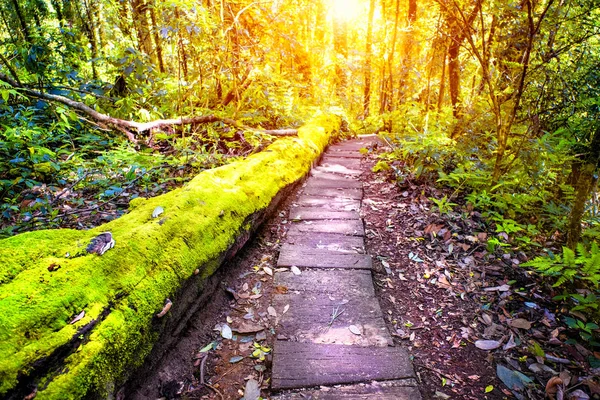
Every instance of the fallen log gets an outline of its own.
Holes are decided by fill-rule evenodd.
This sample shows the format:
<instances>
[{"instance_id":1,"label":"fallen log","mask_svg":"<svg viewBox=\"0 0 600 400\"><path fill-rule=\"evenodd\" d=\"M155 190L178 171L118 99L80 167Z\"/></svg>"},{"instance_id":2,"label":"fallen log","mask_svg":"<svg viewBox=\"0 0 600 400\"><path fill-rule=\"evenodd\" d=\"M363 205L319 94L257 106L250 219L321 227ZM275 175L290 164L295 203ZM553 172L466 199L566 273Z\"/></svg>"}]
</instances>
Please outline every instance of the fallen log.
<instances>
[{"instance_id":1,"label":"fallen log","mask_svg":"<svg viewBox=\"0 0 600 400\"><path fill-rule=\"evenodd\" d=\"M141 122L119 119L106 114L100 113L82 102L76 101L64 96L51 94L38 91L26 86L4 74L0 73L0 80L10 85L24 94L31 97L52 102L57 102L82 113L91 118L98 123L119 130L131 141L135 143L137 140L134 132L141 133L156 129L161 129L166 127L219 122L242 129L256 131L275 136L295 136L299 132L295 129L271 130L258 129L246 126L234 119L212 115L189 117L181 117L169 119L163 119L147 122Z\"/></svg>"},{"instance_id":2,"label":"fallen log","mask_svg":"<svg viewBox=\"0 0 600 400\"><path fill-rule=\"evenodd\" d=\"M127 215L89 231L79 231L67 229L35 231L0 240L0 398L21 399L36 391L36 399L115 398L125 381L142 365L157 343L168 347L193 313L211 277L225 261L236 253L282 197L283 193L302 179L340 125L339 117L320 117L299 129L298 137L277 140L264 151L241 161L201 173L183 187L151 199L133 199ZM99 237L106 239L101 252L90 254L85 250L91 240Z\"/></svg>"}]
</instances>

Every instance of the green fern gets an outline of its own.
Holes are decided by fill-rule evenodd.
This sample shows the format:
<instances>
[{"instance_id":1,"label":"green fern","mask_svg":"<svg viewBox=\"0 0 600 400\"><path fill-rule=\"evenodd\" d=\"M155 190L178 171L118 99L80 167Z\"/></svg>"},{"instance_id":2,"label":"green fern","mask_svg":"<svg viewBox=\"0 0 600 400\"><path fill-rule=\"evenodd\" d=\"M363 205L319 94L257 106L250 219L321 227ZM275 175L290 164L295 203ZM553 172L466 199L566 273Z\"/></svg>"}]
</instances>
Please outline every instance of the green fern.
<instances>
[{"instance_id":1,"label":"green fern","mask_svg":"<svg viewBox=\"0 0 600 400\"><path fill-rule=\"evenodd\" d=\"M596 242L592 245L589 252L584 245L580 243L577 247L577 254L571 249L564 247L562 257L559 255L551 255L544 257L537 257L532 261L522 264L522 266L532 268L542 275L557 278L553 286L556 287L564 285L568 282L572 283L578 280L582 280L590 282L594 288L598 288L600 281L600 250Z\"/></svg>"}]
</instances>

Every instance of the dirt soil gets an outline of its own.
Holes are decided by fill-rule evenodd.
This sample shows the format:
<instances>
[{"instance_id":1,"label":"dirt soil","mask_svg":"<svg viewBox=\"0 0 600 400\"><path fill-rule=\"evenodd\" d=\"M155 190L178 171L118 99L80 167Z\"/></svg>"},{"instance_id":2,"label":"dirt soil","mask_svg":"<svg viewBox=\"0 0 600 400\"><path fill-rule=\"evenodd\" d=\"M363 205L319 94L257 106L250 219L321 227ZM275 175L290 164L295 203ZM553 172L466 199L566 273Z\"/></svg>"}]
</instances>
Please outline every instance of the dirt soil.
<instances>
[{"instance_id":1,"label":"dirt soil","mask_svg":"<svg viewBox=\"0 0 600 400\"><path fill-rule=\"evenodd\" d=\"M407 348L412 355L423 399L543 399L548 380L560 378L550 389L551 398L577 399L598 398L600 391L597 376L600 370L592 368L591 360L600 356L573 341L573 334L560 324L562 311L550 300L553 294L548 285L534 279L518 265L529 258L515 245L488 252L487 239L497 235L494 227L480 218L480 214L463 204L441 215L429 198L441 199L445 193L433 187L408 181L399 186L390 173L371 173L378 151L370 151L363 161L363 180L365 191L361 213L365 221L367 250L374 260L376 290L391 333L397 343ZM277 318L276 311L269 308L273 294L287 289L272 285L279 247L287 231L289 206L296 197L292 194L237 257L222 268L223 281L210 304L193 317L176 347L166 355L159 367L141 386L127 390L131 399L240 399L253 384L261 386L263 398L269 398L270 350L275 339ZM512 392L497 376L498 365L510 372L504 380L525 374L532 379L532 383ZM474 343L485 340L493 349L479 349Z\"/></svg>"}]
</instances>

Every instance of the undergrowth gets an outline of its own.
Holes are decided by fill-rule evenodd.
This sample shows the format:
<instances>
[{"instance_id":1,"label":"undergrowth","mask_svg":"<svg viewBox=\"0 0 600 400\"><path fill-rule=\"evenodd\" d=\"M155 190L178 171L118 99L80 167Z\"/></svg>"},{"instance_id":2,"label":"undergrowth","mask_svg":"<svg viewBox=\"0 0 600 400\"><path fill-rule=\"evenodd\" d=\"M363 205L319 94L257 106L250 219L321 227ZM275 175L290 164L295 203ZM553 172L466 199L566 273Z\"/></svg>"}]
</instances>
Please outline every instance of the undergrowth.
<instances>
[{"instance_id":1,"label":"undergrowth","mask_svg":"<svg viewBox=\"0 0 600 400\"><path fill-rule=\"evenodd\" d=\"M575 146L564 135L545 132L537 136L526 134L525 127L516 127L522 134L512 136L508 144L509 153L503 166L503 174L497 182L493 183L492 175L496 144L494 134L485 129L490 123L483 114L461 128L465 131L456 139L449 138L455 122L450 109L426 112L419 103L408 103L388 115L393 121L394 132L383 132L379 134L392 150L381 155L373 171L388 171L401 187L411 184L433 183L446 188L449 194L439 198L430 198L434 210L442 214L449 213L460 205L461 213L477 211L497 234L487 239L488 252L525 251L541 254L523 266L531 269L555 288L562 290L562 294L554 297L555 301L565 304L571 312L580 317L563 321L591 345L599 345L595 339L600 313L598 301L600 274L600 251L597 244L599 219L593 199L588 205L584 220L585 229L576 251L560 245L566 240L564 235L574 194L569 174L565 172L565 165L570 165L575 159L570 150Z\"/></svg>"}]
</instances>

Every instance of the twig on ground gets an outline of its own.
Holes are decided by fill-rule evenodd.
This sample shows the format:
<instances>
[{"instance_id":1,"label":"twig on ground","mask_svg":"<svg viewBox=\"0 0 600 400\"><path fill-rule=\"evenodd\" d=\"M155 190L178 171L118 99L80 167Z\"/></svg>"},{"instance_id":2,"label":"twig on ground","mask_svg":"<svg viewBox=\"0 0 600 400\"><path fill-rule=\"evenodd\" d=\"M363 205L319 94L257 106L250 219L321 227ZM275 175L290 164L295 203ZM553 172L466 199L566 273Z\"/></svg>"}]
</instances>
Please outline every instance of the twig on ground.
<instances>
[{"instance_id":1,"label":"twig on ground","mask_svg":"<svg viewBox=\"0 0 600 400\"><path fill-rule=\"evenodd\" d=\"M331 315L331 320L328 325L327 328L328 330L332 326L334 322L345 310L343 308L340 312L340 306L338 306L333 308L332 317Z\"/></svg>"}]
</instances>

